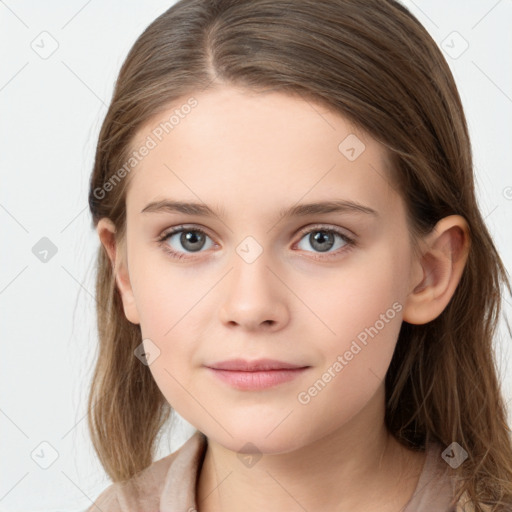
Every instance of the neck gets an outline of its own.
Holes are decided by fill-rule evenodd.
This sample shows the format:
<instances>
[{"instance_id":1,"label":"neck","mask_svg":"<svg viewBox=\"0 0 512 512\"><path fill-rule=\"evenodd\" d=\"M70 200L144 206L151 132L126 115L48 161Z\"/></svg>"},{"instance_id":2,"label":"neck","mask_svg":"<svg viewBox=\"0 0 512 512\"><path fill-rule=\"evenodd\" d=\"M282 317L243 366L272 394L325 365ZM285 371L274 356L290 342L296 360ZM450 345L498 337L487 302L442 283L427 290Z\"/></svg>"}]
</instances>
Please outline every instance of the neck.
<instances>
[{"instance_id":1,"label":"neck","mask_svg":"<svg viewBox=\"0 0 512 512\"><path fill-rule=\"evenodd\" d=\"M388 432L384 423L384 391L382 387L362 410L345 425L292 452L273 454L264 454L257 463L248 467L241 463L238 454L209 439L204 461L199 476L197 490L197 504L199 512L230 512L240 509L249 512L258 510L275 511L334 510L338 511L379 510L398 510L405 505L415 489L424 460L423 454L416 454L402 447ZM407 479L402 478L404 470L408 472Z\"/></svg>"}]
</instances>

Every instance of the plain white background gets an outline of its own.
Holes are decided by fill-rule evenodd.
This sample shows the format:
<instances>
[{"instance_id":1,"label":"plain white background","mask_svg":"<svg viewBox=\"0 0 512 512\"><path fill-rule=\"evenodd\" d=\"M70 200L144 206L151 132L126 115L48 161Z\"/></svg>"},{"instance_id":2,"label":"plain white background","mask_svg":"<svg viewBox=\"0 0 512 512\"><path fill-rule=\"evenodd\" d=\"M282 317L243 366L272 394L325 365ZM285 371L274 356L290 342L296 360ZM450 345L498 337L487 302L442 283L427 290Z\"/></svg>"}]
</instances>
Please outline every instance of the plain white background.
<instances>
[{"instance_id":1,"label":"plain white background","mask_svg":"<svg viewBox=\"0 0 512 512\"><path fill-rule=\"evenodd\" d=\"M48 2L0 0L2 63L0 70L1 141L0 162L0 217L2 240L0 275L0 297L2 336L0 394L0 511L32 511L84 510L109 483L93 452L86 426L86 398L97 345L94 304L94 259L99 242L92 226L87 205L88 182L99 128L106 111L120 66L135 39L151 21L172 5L173 1L88 1ZM512 245L509 233L512 222L512 62L510 58L512 11L512 0L473 0L469 1L411 0L405 2L443 49L457 81L471 131L480 205L508 270L512 267ZM497 353L505 399L512 400L512 352L502 324ZM172 439L165 437L159 451L161 457L178 447L190 434L190 426L180 422ZM42 250L48 250L46 263L40 260ZM505 313L509 315L511 299L507 297Z\"/></svg>"}]
</instances>

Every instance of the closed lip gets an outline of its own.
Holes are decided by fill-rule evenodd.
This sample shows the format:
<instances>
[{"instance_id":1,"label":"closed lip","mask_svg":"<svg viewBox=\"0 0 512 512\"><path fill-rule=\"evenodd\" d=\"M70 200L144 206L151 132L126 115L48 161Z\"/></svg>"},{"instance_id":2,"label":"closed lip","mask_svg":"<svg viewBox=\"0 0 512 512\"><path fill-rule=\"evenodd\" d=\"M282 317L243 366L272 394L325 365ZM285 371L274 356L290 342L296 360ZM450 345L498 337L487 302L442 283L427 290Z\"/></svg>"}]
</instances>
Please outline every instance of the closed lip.
<instances>
[{"instance_id":1,"label":"closed lip","mask_svg":"<svg viewBox=\"0 0 512 512\"><path fill-rule=\"evenodd\" d=\"M233 360L228 360L205 365L211 369L233 371L240 371L253 372L262 371L281 370L305 368L308 366L302 365L294 364L277 360L269 359L261 359L250 361L242 359L231 359Z\"/></svg>"}]
</instances>

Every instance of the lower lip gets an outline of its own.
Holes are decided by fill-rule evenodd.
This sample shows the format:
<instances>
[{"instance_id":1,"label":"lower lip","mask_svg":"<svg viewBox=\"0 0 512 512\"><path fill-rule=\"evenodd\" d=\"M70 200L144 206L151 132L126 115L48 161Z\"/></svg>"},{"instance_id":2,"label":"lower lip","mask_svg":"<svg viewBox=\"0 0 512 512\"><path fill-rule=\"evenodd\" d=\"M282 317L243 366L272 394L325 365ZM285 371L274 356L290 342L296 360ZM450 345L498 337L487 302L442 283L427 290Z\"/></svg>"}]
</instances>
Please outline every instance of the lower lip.
<instances>
[{"instance_id":1,"label":"lower lip","mask_svg":"<svg viewBox=\"0 0 512 512\"><path fill-rule=\"evenodd\" d=\"M209 368L218 378L233 387L242 390L259 390L268 388L293 380L307 370L307 367L302 368L261 371L242 371L222 370Z\"/></svg>"}]
</instances>

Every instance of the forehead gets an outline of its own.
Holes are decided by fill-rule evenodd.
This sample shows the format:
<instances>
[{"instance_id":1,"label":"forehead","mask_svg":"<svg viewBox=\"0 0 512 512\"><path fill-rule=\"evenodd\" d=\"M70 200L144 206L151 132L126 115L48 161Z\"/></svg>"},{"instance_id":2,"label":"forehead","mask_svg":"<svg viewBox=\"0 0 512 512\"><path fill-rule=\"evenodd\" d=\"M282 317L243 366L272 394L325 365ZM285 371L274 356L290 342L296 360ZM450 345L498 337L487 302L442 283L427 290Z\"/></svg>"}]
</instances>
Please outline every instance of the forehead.
<instances>
[{"instance_id":1,"label":"forehead","mask_svg":"<svg viewBox=\"0 0 512 512\"><path fill-rule=\"evenodd\" d=\"M140 160L132 172L126 203L141 211L148 202L168 197L216 205L229 214L231 205L259 211L260 216L281 210L283 206L301 201L310 202L322 198L343 198L384 208L399 199L390 181L387 152L379 143L339 114L318 103L277 92L256 93L229 86L181 98L141 128L131 146L136 151L146 145L151 147Z\"/></svg>"}]
</instances>

